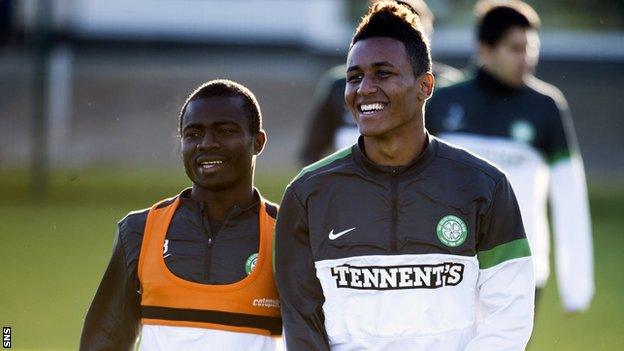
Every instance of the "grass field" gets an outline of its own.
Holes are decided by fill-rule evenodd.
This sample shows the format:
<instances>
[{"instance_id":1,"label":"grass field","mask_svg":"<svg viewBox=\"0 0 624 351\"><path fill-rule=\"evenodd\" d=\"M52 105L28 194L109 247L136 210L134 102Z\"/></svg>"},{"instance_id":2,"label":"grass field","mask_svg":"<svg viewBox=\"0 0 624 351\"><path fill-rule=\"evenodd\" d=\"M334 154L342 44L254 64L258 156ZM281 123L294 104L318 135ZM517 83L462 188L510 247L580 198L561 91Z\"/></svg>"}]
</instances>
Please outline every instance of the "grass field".
<instances>
[{"instance_id":1,"label":"grass field","mask_svg":"<svg viewBox=\"0 0 624 351\"><path fill-rule=\"evenodd\" d=\"M13 350L72 350L77 348L83 318L109 258L116 229L116 222L130 210L146 207L158 200L176 193L188 184L182 172L166 171L132 171L90 170L88 171L58 172L53 175L51 191L45 201L33 201L28 194L27 174L19 171L0 171L0 224L2 283L0 290L0 325L12 327ZM624 187L591 184L590 191L594 232L596 281L597 291L591 309L586 313L573 316L563 316L553 278L546 288L539 309L531 350L621 350L624 344L624 298L620 295L624 288L624 275L621 270L624 220ZM279 202L283 188L293 174L290 170L270 173L264 171L257 175L258 186L266 198Z\"/></svg>"}]
</instances>

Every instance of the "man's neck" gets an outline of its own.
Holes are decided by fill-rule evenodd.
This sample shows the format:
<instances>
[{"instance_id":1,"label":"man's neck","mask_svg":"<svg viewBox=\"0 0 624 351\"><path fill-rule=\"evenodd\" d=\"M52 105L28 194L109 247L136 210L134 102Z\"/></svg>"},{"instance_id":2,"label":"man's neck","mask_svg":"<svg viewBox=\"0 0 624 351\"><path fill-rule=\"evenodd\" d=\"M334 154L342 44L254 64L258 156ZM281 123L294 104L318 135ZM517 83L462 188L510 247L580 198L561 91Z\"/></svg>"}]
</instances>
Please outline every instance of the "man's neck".
<instances>
[{"instance_id":1,"label":"man's neck","mask_svg":"<svg viewBox=\"0 0 624 351\"><path fill-rule=\"evenodd\" d=\"M366 155L370 160L376 164L384 166L401 166L408 165L418 158L425 149L427 136L422 123L414 123L410 123L401 127L394 131L392 131L381 137L368 137L364 136L364 143ZM420 118L415 118L413 122L417 122Z\"/></svg>"},{"instance_id":2,"label":"man's neck","mask_svg":"<svg viewBox=\"0 0 624 351\"><path fill-rule=\"evenodd\" d=\"M193 200L205 203L208 217L211 220L221 221L225 219L232 206L247 207L256 201L252 182L241 182L244 183L224 190L209 190L193 184L191 192L191 197Z\"/></svg>"}]
</instances>

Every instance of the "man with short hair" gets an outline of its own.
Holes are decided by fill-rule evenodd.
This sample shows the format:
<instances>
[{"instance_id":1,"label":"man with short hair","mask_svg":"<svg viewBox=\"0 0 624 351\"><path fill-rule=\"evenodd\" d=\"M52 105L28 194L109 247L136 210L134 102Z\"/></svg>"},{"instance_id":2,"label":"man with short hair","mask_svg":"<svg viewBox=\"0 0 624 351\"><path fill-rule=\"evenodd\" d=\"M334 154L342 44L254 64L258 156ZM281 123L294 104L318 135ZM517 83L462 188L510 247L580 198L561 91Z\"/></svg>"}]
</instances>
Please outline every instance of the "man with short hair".
<instances>
[{"instance_id":1,"label":"man with short hair","mask_svg":"<svg viewBox=\"0 0 624 351\"><path fill-rule=\"evenodd\" d=\"M482 1L476 4L479 67L474 78L460 84L438 90L427 106L427 127L430 132L450 142L482 156L499 166L507 173L517 196L534 258L537 296L546 283L549 273L549 229L547 205L550 191L551 208L554 222L557 282L564 309L569 312L583 311L589 307L594 291L592 240L587 194L583 166L566 100L557 88L532 76L538 60L539 48L538 30L540 22L538 15L529 5L519 1Z\"/></svg>"},{"instance_id":2,"label":"man with short hair","mask_svg":"<svg viewBox=\"0 0 624 351\"><path fill-rule=\"evenodd\" d=\"M304 144L300 153L299 159L303 166L317 161L328 154L336 150L341 149L354 143L359 135L357 126L345 104L343 94L345 87L345 68L344 64L332 68L324 74L317 86L314 96L314 103ZM407 6L419 16L425 35L429 38L433 32L434 16L424 0L406 0L397 2ZM439 62L434 62L432 70L438 86L444 86L459 82L463 77L461 71Z\"/></svg>"},{"instance_id":3,"label":"man with short hair","mask_svg":"<svg viewBox=\"0 0 624 351\"><path fill-rule=\"evenodd\" d=\"M189 96L180 111L179 126L182 157L186 173L192 184L190 188L145 210L130 213L120 221L114 252L85 320L80 346L80 350L127 350L133 347L140 331L140 350L277 350L277 337L282 331L278 297L272 274L272 243L277 206L265 200L253 185L255 159L263 150L266 140L260 108L253 94L244 86L228 80L213 80L202 85Z\"/></svg>"},{"instance_id":4,"label":"man with short hair","mask_svg":"<svg viewBox=\"0 0 624 351\"><path fill-rule=\"evenodd\" d=\"M534 288L532 259L515 196L504 174L494 166L461 149L455 148L429 135L424 127L424 106L434 87L429 47L417 17L405 6L386 1L373 5L356 30L348 53L345 101L356 121L361 135L357 143L303 169L285 190L276 226L275 275L281 301L287 347L293 350L479 350L523 350L532 331Z\"/></svg>"}]
</instances>

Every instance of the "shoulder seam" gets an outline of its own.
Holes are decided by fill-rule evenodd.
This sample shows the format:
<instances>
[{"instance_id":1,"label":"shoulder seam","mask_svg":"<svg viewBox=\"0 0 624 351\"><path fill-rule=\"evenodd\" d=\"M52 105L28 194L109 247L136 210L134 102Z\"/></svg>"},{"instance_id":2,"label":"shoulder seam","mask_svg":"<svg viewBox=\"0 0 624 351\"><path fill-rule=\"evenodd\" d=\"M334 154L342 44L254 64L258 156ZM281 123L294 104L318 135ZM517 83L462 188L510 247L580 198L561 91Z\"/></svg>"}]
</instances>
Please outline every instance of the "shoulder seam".
<instances>
[{"instance_id":1,"label":"shoulder seam","mask_svg":"<svg viewBox=\"0 0 624 351\"><path fill-rule=\"evenodd\" d=\"M500 175L497 180L495 177L485 170L484 170L476 165L460 160L452 158L442 155L438 154L438 157L445 159L465 165L477 170L486 175L493 180L496 184L504 177L504 172L501 170L497 170L502 174ZM486 162L488 161L483 160Z\"/></svg>"},{"instance_id":2,"label":"shoulder seam","mask_svg":"<svg viewBox=\"0 0 624 351\"><path fill-rule=\"evenodd\" d=\"M487 209L483 212L486 214L489 214L490 210L491 211L494 204L495 198L502 180L506 178L503 176L504 177L500 177L495 183L495 184L493 188L492 198L488 205Z\"/></svg>"},{"instance_id":3,"label":"shoulder seam","mask_svg":"<svg viewBox=\"0 0 624 351\"><path fill-rule=\"evenodd\" d=\"M128 223L128 218L131 216L144 216L146 221L150 208L130 212L121 220L118 223L119 236L121 237L122 231L121 232L122 226L127 229L129 229L126 231L130 231L134 228L129 228ZM146 230L145 229L145 224L141 230L142 231Z\"/></svg>"}]
</instances>

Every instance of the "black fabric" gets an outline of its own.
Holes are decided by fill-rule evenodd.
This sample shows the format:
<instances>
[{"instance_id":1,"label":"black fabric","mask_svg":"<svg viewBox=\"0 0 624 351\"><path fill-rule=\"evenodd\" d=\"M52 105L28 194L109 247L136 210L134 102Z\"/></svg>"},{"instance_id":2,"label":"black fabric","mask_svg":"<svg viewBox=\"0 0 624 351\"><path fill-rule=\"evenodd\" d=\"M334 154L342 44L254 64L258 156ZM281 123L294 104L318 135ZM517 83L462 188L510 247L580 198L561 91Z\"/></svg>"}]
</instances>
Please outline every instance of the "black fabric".
<instances>
[{"instance_id":1,"label":"black fabric","mask_svg":"<svg viewBox=\"0 0 624 351\"><path fill-rule=\"evenodd\" d=\"M269 216L274 219L278 218L277 217L278 209L279 208L277 205L269 203L266 203L266 211Z\"/></svg>"},{"instance_id":2,"label":"black fabric","mask_svg":"<svg viewBox=\"0 0 624 351\"><path fill-rule=\"evenodd\" d=\"M229 284L246 278L245 263L250 255L259 252L259 224L258 219L259 201L245 208L235 207L231 209L218 232L212 232L205 217L203 205L191 199L189 189L180 194L180 204L173 217L166 236L167 244L167 252L163 252L167 268L174 274L182 279L205 284ZM129 214L119 222L117 239L110 262L86 316L81 338L80 350L124 350L132 347L138 334L140 322L140 284L137 274L137 268L148 209ZM167 201L163 206L171 202Z\"/></svg>"},{"instance_id":3,"label":"black fabric","mask_svg":"<svg viewBox=\"0 0 624 351\"><path fill-rule=\"evenodd\" d=\"M395 175L400 179L406 179L417 175L426 168L429 163L436 156L438 144L435 142L430 142L430 137L428 134L425 148L421 155L420 155L408 165L402 166L380 166L371 161L366 155L364 141L362 136L359 137L357 146L353 147L352 151L355 163L366 170L368 174L383 175Z\"/></svg>"},{"instance_id":4,"label":"black fabric","mask_svg":"<svg viewBox=\"0 0 624 351\"><path fill-rule=\"evenodd\" d=\"M281 318L238 313L233 313L218 311L210 311L190 309L182 309L148 306L142 306L141 311L142 317L150 319L156 319L178 321L200 322L217 324L240 327L249 327L267 330L273 335L280 335L282 330Z\"/></svg>"},{"instance_id":5,"label":"black fabric","mask_svg":"<svg viewBox=\"0 0 624 351\"><path fill-rule=\"evenodd\" d=\"M518 204L510 183L506 178L502 178L496 185L494 195L489 209L481 219L477 251L484 251L492 249L497 246L517 239L523 239L526 237Z\"/></svg>"},{"instance_id":6,"label":"black fabric","mask_svg":"<svg viewBox=\"0 0 624 351\"><path fill-rule=\"evenodd\" d=\"M463 133L502 138L513 139L512 130L513 124L519 121L530 125L535 136L526 141L544 156L544 158L552 162L571 153L577 153L578 149L571 117L564 96L557 88L534 77L527 79L527 84L520 88L514 88L505 84L481 68L473 78L461 83L437 90L426 105L426 126L428 131L435 135L446 133Z\"/></svg>"},{"instance_id":7,"label":"black fabric","mask_svg":"<svg viewBox=\"0 0 624 351\"><path fill-rule=\"evenodd\" d=\"M281 311L284 324L284 333L287 350L314 351L329 350L329 343L324 324L324 316L322 307L325 300L320 283L315 274L314 258L309 254L303 256L299 253L308 251L311 245L309 235L307 217L303 206L290 187L286 191L282 200L280 210L276 224L276 233L283 233L276 241L275 253L276 267L275 278L280 294ZM289 262L281 265L277 262Z\"/></svg>"},{"instance_id":8,"label":"black fabric","mask_svg":"<svg viewBox=\"0 0 624 351\"><path fill-rule=\"evenodd\" d=\"M516 94L521 92L522 88L513 87L506 84L482 68L477 71L476 78L477 83L480 88L486 91L490 94L503 96L512 94Z\"/></svg>"},{"instance_id":9,"label":"black fabric","mask_svg":"<svg viewBox=\"0 0 624 351\"><path fill-rule=\"evenodd\" d=\"M314 260L333 259L368 254L408 254L441 253L468 256L477 255L477 241L495 196L498 183L505 178L501 171L494 166L460 149L455 148L430 136L430 142L423 153L409 165L398 167L376 165L367 158L360 142L353 146L351 154L303 174L291 184L294 197L299 199L307 216L324 220L310 223L309 230L314 231L319 240L310 242ZM449 213L463 218L471 232L465 245L449 247L440 242L435 236L437 221ZM351 240L346 239L348 251L344 250L341 239L333 240L329 246L325 239L330 230L349 229L364 219L375 221L359 226L365 228L358 236L360 245L353 246ZM393 253L391 236L377 235L392 228L392 203L396 203L399 220L396 226L397 251ZM415 223L408 219L413 212L430 219L428 223ZM500 211L510 210L514 214L515 197L504 202L512 207L502 209L502 199ZM396 177L396 197L392 196L392 188ZM524 235L524 229L514 230L515 235ZM377 201L353 201L353 199L374 199Z\"/></svg>"},{"instance_id":10,"label":"black fabric","mask_svg":"<svg viewBox=\"0 0 624 351\"><path fill-rule=\"evenodd\" d=\"M257 253L259 248L258 221L259 200L245 208L235 206L229 210L225 220L220 223L210 223L206 214L207 210L204 204L190 199L189 194L183 193L180 199L179 207L174 215L166 236L168 250L165 254L165 261L169 269L180 278L205 284L229 284L241 280L248 275L245 270L245 262L250 255ZM215 231L210 227L214 224L219 230Z\"/></svg>"}]
</instances>

